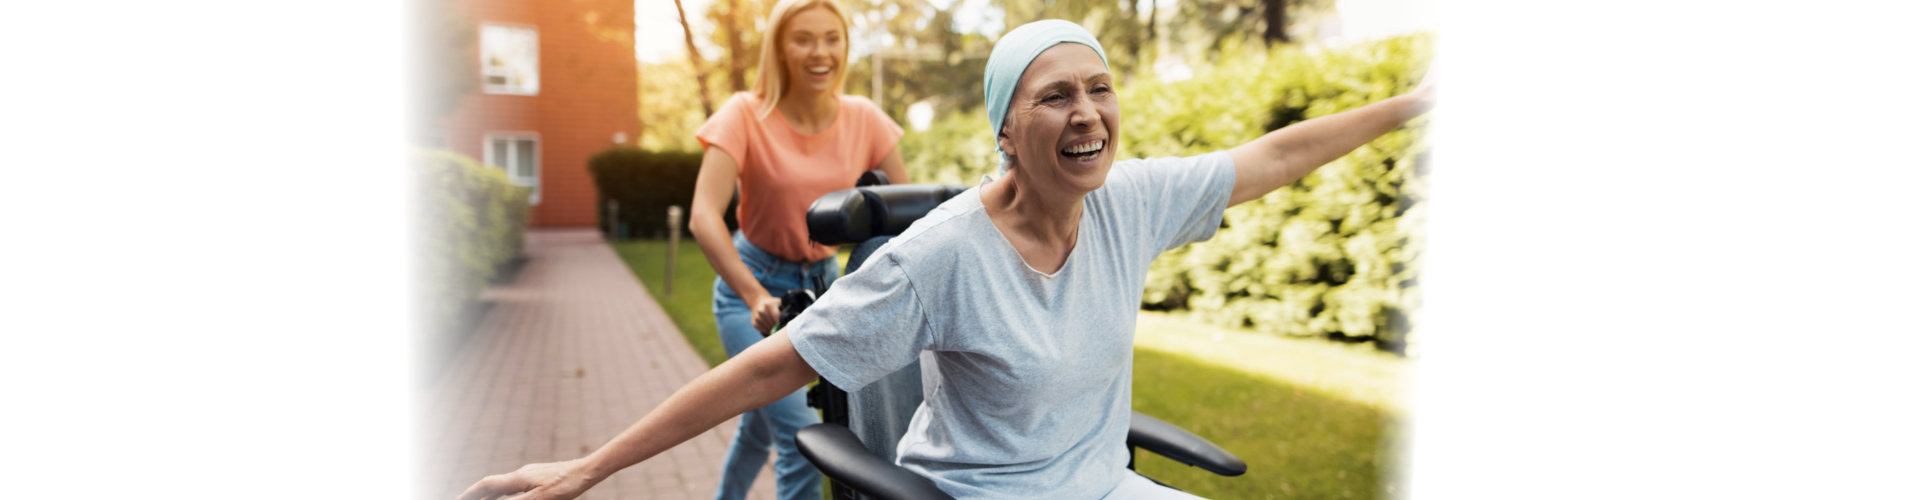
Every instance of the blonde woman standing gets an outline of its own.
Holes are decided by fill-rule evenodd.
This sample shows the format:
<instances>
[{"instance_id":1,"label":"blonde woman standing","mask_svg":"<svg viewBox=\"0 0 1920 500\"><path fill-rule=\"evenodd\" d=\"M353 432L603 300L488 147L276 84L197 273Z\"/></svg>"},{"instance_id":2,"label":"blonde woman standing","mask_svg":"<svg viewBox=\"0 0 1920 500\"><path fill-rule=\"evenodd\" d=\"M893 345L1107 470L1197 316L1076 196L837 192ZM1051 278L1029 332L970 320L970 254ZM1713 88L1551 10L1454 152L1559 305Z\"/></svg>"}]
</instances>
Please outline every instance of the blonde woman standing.
<instances>
[{"instance_id":1,"label":"blonde woman standing","mask_svg":"<svg viewBox=\"0 0 1920 500\"><path fill-rule=\"evenodd\" d=\"M774 6L753 92L735 94L695 133L706 149L688 225L716 274L712 307L723 346L731 358L763 338L778 319L779 296L787 290L828 284L840 275L834 248L809 241L803 213L812 201L829 192L852 187L864 171L881 170L897 183L907 179L897 145L902 129L866 98L841 94L849 50L846 12L830 0L785 0ZM819 472L797 452L792 437L797 430L821 420L805 403L803 391L794 391L773 403L744 413L726 458L715 498L722 500L742 499L774 449L777 492L781 499L819 498L821 482ZM730 235L721 217L737 186L739 233Z\"/></svg>"}]
</instances>

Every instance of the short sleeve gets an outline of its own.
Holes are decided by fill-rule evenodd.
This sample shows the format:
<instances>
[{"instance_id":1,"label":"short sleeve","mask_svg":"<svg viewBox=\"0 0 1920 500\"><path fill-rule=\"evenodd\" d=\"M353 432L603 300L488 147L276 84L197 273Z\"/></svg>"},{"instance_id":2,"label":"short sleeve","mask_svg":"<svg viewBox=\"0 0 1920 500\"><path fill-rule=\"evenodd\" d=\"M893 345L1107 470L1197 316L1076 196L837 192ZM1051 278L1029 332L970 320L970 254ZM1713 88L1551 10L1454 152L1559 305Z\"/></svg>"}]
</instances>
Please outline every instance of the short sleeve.
<instances>
[{"instance_id":1,"label":"short sleeve","mask_svg":"<svg viewBox=\"0 0 1920 500\"><path fill-rule=\"evenodd\" d=\"M876 166L889 154L893 152L904 132L902 128L880 109L870 101L863 100L867 124L865 128L869 132L870 156L869 168Z\"/></svg>"},{"instance_id":2,"label":"short sleeve","mask_svg":"<svg viewBox=\"0 0 1920 500\"><path fill-rule=\"evenodd\" d=\"M935 343L935 332L904 269L887 254L875 254L861 269L836 281L823 296L783 330L802 358L820 375L843 389L851 392L908 365Z\"/></svg>"},{"instance_id":3,"label":"short sleeve","mask_svg":"<svg viewBox=\"0 0 1920 500\"><path fill-rule=\"evenodd\" d=\"M704 148L718 148L728 154L737 164L744 168L748 145L747 128L756 115L748 93L736 93L725 102L694 134Z\"/></svg>"},{"instance_id":4,"label":"short sleeve","mask_svg":"<svg viewBox=\"0 0 1920 500\"><path fill-rule=\"evenodd\" d=\"M1211 238L1217 230L1231 196L1235 175L1230 153L1222 151L1189 157L1146 158L1128 169L1127 187L1139 200L1136 206L1145 220L1150 220L1154 241L1161 243L1159 251L1167 251L1186 244Z\"/></svg>"}]
</instances>

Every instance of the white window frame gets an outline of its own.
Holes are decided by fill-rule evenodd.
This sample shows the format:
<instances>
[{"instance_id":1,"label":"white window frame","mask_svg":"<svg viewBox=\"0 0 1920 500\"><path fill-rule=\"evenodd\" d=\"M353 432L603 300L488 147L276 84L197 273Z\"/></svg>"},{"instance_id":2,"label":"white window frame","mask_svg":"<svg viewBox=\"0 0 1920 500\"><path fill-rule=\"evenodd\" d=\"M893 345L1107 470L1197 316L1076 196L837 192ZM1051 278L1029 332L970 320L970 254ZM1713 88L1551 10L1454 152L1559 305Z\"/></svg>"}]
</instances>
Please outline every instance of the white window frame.
<instances>
[{"instance_id":1,"label":"white window frame","mask_svg":"<svg viewBox=\"0 0 1920 500\"><path fill-rule=\"evenodd\" d=\"M482 149L485 164L503 169L512 184L531 188L529 201L530 205L538 205L541 197L540 179L541 175L541 142L539 134L534 132L489 132L484 135ZM518 156L516 150L523 139L532 143L533 151L531 155L530 176L517 175L515 165L507 163ZM507 158L496 158L494 154L494 145L495 141L508 141Z\"/></svg>"},{"instance_id":2,"label":"white window frame","mask_svg":"<svg viewBox=\"0 0 1920 500\"><path fill-rule=\"evenodd\" d=\"M488 94L521 95L533 96L538 95L540 70L539 57L539 32L537 26L494 22L484 22L480 24L479 59L479 67L483 93ZM490 64L488 59L493 53L489 51L505 51L509 48L488 45L489 33L495 33L501 36L509 36L521 34L516 32L523 32L531 38L526 56L530 68L524 68L524 81L514 82L515 71L511 64L504 66ZM489 79L496 76L506 79L506 84L495 84Z\"/></svg>"}]
</instances>

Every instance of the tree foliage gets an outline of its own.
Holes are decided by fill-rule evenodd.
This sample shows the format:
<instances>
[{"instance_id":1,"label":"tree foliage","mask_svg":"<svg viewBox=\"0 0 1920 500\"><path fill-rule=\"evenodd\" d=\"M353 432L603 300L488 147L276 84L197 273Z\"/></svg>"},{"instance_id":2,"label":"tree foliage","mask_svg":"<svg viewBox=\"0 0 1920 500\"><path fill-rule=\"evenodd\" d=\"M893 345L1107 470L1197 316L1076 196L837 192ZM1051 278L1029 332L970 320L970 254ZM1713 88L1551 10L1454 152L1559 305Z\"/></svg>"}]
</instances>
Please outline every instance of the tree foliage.
<instances>
[{"instance_id":1,"label":"tree foliage","mask_svg":"<svg viewBox=\"0 0 1920 500\"><path fill-rule=\"evenodd\" d=\"M714 70L712 75L719 84L715 89L724 89L715 93L718 101L724 101L724 96L750 89L757 72L765 30L769 24L767 18L777 0L710 0L704 15L716 29L708 34L710 41L723 52L716 57L718 63L710 66Z\"/></svg>"},{"instance_id":2,"label":"tree foliage","mask_svg":"<svg viewBox=\"0 0 1920 500\"><path fill-rule=\"evenodd\" d=\"M1334 0L1208 0L1180 2L1173 15L1168 18L1172 42L1201 50L1205 53L1216 53L1230 43L1244 43L1269 40L1282 42L1295 41L1293 36L1275 37L1281 34L1311 34L1313 24L1332 11ZM1267 13L1278 7L1281 14L1276 16L1284 25L1277 30L1272 28Z\"/></svg>"},{"instance_id":3,"label":"tree foliage","mask_svg":"<svg viewBox=\"0 0 1920 500\"><path fill-rule=\"evenodd\" d=\"M688 61L682 60L655 64L642 63L638 83L639 121L643 125L636 144L642 148L655 151L698 151L700 147L694 134L707 118L699 104L693 102L700 91L698 73Z\"/></svg>"}]
</instances>

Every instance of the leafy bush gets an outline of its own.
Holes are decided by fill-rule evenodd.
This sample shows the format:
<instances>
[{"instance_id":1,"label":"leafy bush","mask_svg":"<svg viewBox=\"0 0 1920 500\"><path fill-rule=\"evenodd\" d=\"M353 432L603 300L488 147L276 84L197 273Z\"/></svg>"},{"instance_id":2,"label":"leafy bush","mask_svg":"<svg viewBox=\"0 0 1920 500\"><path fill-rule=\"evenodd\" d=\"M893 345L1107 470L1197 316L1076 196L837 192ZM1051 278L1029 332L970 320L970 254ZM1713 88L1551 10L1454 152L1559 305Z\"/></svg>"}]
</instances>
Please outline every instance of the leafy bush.
<instances>
[{"instance_id":1,"label":"leafy bush","mask_svg":"<svg viewBox=\"0 0 1920 500\"><path fill-rule=\"evenodd\" d=\"M990 137L986 132L989 123L983 108L976 107L967 111L953 113L937 118L925 131L909 131L901 138L897 149L902 153L903 163L913 183L976 185L982 175L997 172L999 160Z\"/></svg>"},{"instance_id":2,"label":"leafy bush","mask_svg":"<svg viewBox=\"0 0 1920 500\"><path fill-rule=\"evenodd\" d=\"M1149 309L1190 310L1212 322L1295 336L1316 336L1345 341L1373 341L1381 348L1402 353L1411 339L1410 313L1418 306L1418 260L1424 245L1419 229L1424 219L1426 145L1422 140L1423 118L1328 164L1298 182L1228 210L1215 238L1171 251L1154 262L1142 306ZM1225 47L1218 63L1185 81L1161 82L1138 77L1117 87L1122 109L1118 158L1192 155L1232 148L1289 124L1354 108L1412 90L1432 52L1432 36L1411 35L1335 49ZM998 170L983 110L944 115L924 131L909 133L901 144L914 181L977 184L980 175Z\"/></svg>"},{"instance_id":3,"label":"leafy bush","mask_svg":"<svg viewBox=\"0 0 1920 500\"><path fill-rule=\"evenodd\" d=\"M685 235L685 213L690 209L702 157L702 152L670 151L652 151L629 147L614 147L595 154L587 163L600 195L599 206L602 231L615 231L609 219L613 216L610 201L618 202L617 222L625 223L628 237L663 237L667 230L667 208L678 205L683 209L682 230ZM734 208L730 205L723 216L730 230L738 227L734 217Z\"/></svg>"},{"instance_id":4,"label":"leafy bush","mask_svg":"<svg viewBox=\"0 0 1920 500\"><path fill-rule=\"evenodd\" d=\"M417 232L423 309L429 332L436 335L455 325L485 286L506 265L522 254L531 189L511 184L503 169L483 165L469 157L447 150L415 149L411 156L421 191Z\"/></svg>"}]
</instances>

